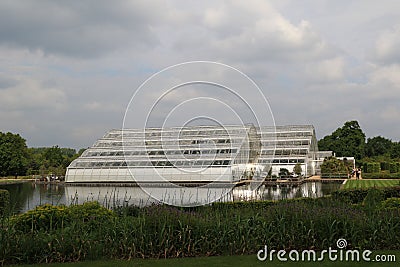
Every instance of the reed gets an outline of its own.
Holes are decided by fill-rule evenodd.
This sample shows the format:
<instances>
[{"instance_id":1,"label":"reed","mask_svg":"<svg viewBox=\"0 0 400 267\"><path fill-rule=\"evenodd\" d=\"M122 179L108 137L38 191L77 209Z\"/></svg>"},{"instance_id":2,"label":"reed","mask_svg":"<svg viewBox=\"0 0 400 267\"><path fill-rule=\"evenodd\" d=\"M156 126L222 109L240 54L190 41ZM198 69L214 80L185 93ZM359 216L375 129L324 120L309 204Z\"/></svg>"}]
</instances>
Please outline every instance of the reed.
<instances>
[{"instance_id":1,"label":"reed","mask_svg":"<svg viewBox=\"0 0 400 267\"><path fill-rule=\"evenodd\" d=\"M400 208L384 208L378 203L374 206L365 203L353 204L338 197L323 197L314 199L300 199L276 201L260 201L217 203L205 206L186 208L181 208L158 204L140 207L128 205L117 207L111 210L95 202L90 202L68 206L42 206L23 214L2 218L0 224L0 264L55 262L66 262L99 259L167 258L219 255L235 255L254 254L265 245L275 249L311 249L320 250L336 246L337 239L344 238L348 241L348 248L355 248L377 250L400 250ZM109 199L107 203L111 203L113 199Z\"/></svg>"}]
</instances>

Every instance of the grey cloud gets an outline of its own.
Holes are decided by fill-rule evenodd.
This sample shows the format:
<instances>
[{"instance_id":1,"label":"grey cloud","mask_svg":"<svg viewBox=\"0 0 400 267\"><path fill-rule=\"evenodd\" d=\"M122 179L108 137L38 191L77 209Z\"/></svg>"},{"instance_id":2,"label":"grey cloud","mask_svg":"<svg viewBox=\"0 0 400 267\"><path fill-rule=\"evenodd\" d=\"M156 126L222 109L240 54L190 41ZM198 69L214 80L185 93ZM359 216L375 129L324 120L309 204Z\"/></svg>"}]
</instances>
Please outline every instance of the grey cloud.
<instances>
[{"instance_id":1,"label":"grey cloud","mask_svg":"<svg viewBox=\"0 0 400 267\"><path fill-rule=\"evenodd\" d=\"M400 23L395 6L396 1L283 1L172 2L102 1L0 1L0 77L1 97L0 120L2 129L21 133L33 146L57 144L79 148L89 146L109 129L121 127L125 108L135 89L150 76L165 67L188 60L212 60L232 65L251 77L261 88L271 104L277 124L315 124L319 138L330 133L347 120L358 119L369 137L377 133L398 141L398 126L392 122L398 115L395 104L399 102L399 67L395 25ZM392 45L378 56L375 45L379 38ZM175 99L181 101L191 96L186 93ZM149 88L148 95L157 94L157 89ZM16 97L25 93L21 99Z\"/></svg>"},{"instance_id":2,"label":"grey cloud","mask_svg":"<svg viewBox=\"0 0 400 267\"><path fill-rule=\"evenodd\" d=\"M162 3L135 1L117 1L113 2L105 1L0 1L0 44L8 46L14 46L42 51L46 54L53 54L74 57L93 57L125 47L153 47L158 41L152 31L152 24L163 22Z\"/></svg>"},{"instance_id":3,"label":"grey cloud","mask_svg":"<svg viewBox=\"0 0 400 267\"><path fill-rule=\"evenodd\" d=\"M395 63L400 64L400 24L394 26L380 34L380 35L376 41L375 51L374 55L376 60L382 63L387 64L391 64Z\"/></svg>"},{"instance_id":4,"label":"grey cloud","mask_svg":"<svg viewBox=\"0 0 400 267\"><path fill-rule=\"evenodd\" d=\"M4 89L15 86L17 83L18 82L14 79L7 77L4 75L0 75L0 90L3 89Z\"/></svg>"}]
</instances>

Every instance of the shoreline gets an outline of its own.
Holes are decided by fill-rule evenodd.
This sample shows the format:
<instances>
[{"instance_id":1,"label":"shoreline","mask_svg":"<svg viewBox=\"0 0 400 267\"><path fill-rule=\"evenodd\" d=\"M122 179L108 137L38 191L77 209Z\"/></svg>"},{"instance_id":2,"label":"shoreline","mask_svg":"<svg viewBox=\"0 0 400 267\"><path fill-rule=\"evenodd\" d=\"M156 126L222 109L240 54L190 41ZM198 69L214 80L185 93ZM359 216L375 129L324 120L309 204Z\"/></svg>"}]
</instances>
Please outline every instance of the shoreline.
<instances>
[{"instance_id":1,"label":"shoreline","mask_svg":"<svg viewBox=\"0 0 400 267\"><path fill-rule=\"evenodd\" d=\"M32 179L16 179L12 178L14 179L8 178L0 178L0 185L4 185L17 184L33 181L35 180Z\"/></svg>"}]
</instances>

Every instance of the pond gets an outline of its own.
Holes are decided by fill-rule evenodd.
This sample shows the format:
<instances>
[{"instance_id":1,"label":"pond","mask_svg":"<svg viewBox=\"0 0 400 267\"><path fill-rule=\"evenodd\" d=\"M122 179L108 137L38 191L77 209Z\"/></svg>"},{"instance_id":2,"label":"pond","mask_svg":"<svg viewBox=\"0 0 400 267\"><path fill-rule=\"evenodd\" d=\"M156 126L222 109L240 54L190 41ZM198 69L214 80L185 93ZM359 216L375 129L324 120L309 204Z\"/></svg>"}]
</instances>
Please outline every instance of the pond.
<instances>
[{"instance_id":1,"label":"pond","mask_svg":"<svg viewBox=\"0 0 400 267\"><path fill-rule=\"evenodd\" d=\"M36 206L48 203L53 205L77 203L82 203L88 201L97 201L108 208L112 208L116 206L131 204L142 206L149 205L158 201L151 197L139 187L109 186L83 186L59 184L36 184L32 182L26 182L18 184L6 184L0 185L0 189L7 189L10 193L12 209L16 213L24 212L35 208ZM302 197L321 197L339 189L340 184L336 183L322 183L318 181L307 182L297 186L261 186L257 190L253 190L247 185L236 187L225 194L219 201L237 201L260 200L269 200L290 199ZM210 190L199 188L198 193L194 196L190 196L189 199L205 202L204 199L210 198ZM159 187L155 186L153 190L160 192L165 192L165 198L174 198L174 196L167 195L169 189L164 187ZM174 203L179 204L179 199Z\"/></svg>"}]
</instances>

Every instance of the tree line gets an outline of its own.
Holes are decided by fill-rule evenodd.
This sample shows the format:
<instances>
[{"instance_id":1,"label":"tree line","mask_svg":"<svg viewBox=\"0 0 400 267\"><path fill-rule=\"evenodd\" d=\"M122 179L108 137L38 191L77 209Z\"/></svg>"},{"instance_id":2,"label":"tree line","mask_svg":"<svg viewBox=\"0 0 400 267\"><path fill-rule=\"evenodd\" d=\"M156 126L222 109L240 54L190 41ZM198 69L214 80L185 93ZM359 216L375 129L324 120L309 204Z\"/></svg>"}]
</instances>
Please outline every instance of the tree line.
<instances>
[{"instance_id":1,"label":"tree line","mask_svg":"<svg viewBox=\"0 0 400 267\"><path fill-rule=\"evenodd\" d=\"M328 135L318 141L318 147L320 151L333 151L339 157L355 157L355 159L360 160L368 158L383 158L395 160L400 159L400 142L391 140L381 136L376 136L368 139L357 121L348 121L341 127L336 130L330 135Z\"/></svg>"},{"instance_id":2,"label":"tree line","mask_svg":"<svg viewBox=\"0 0 400 267\"><path fill-rule=\"evenodd\" d=\"M0 176L37 175L47 175L51 173L58 175L64 175L66 168L73 160L81 155L85 149L76 150L71 148L61 148L58 146L34 148L28 148L26 144L26 140L18 134L0 132ZM348 121L341 127L336 130L331 134L324 137L318 141L318 147L320 151L333 151L339 157L355 157L360 167L366 162L385 162L400 161L400 142L391 140L381 136L376 136L368 139L357 121Z\"/></svg>"},{"instance_id":3,"label":"tree line","mask_svg":"<svg viewBox=\"0 0 400 267\"><path fill-rule=\"evenodd\" d=\"M85 149L81 149L78 151L72 148L61 148L58 146L34 148L28 148L26 144L26 140L18 134L14 134L10 132L4 133L0 131L0 176L4 177L7 176L44 175L52 174L61 176L65 174L66 168L71 162L82 154Z\"/></svg>"},{"instance_id":4,"label":"tree line","mask_svg":"<svg viewBox=\"0 0 400 267\"><path fill-rule=\"evenodd\" d=\"M356 160L356 165L363 168L364 171L377 173L381 171L388 171L391 173L398 173L400 169L396 167L400 161L400 142L391 140L382 136L378 136L367 138L357 121L348 121L341 127L337 129L331 134L324 137L318 141L318 147L320 151L333 151L337 157L354 157ZM344 162L340 161L335 158L329 158L321 167L321 172L334 173L347 172L353 165L345 161Z\"/></svg>"}]
</instances>

